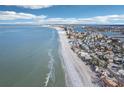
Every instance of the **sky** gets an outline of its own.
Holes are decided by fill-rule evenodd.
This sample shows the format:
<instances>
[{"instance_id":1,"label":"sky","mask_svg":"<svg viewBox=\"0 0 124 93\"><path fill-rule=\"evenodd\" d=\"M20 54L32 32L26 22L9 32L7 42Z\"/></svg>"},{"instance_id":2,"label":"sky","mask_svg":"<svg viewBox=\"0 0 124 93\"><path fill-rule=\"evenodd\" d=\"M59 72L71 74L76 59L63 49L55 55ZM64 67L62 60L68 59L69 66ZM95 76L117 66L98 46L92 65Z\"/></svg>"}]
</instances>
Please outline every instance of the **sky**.
<instances>
[{"instance_id":1,"label":"sky","mask_svg":"<svg viewBox=\"0 0 124 93\"><path fill-rule=\"evenodd\" d=\"M54 6L50 5L43 5L33 6L29 5L15 6L6 6L0 5L0 24L124 24L124 6L118 5L58 5Z\"/></svg>"}]
</instances>

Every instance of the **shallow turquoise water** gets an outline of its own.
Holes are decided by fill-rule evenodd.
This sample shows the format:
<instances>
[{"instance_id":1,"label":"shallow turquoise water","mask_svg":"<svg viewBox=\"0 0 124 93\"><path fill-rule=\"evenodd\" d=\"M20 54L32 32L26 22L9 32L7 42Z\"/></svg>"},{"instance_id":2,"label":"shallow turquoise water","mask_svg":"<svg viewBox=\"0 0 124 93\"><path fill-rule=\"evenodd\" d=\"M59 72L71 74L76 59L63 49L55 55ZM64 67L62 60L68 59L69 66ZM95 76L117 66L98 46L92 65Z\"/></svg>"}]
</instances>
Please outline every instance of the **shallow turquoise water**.
<instances>
[{"instance_id":1,"label":"shallow turquoise water","mask_svg":"<svg viewBox=\"0 0 124 93\"><path fill-rule=\"evenodd\" d=\"M41 27L37 26L16 26L10 27L12 26L7 27L5 26L2 28L0 28L0 86L65 86L64 73L62 68L60 59L58 55L58 35L56 31L52 29L48 28Z\"/></svg>"}]
</instances>

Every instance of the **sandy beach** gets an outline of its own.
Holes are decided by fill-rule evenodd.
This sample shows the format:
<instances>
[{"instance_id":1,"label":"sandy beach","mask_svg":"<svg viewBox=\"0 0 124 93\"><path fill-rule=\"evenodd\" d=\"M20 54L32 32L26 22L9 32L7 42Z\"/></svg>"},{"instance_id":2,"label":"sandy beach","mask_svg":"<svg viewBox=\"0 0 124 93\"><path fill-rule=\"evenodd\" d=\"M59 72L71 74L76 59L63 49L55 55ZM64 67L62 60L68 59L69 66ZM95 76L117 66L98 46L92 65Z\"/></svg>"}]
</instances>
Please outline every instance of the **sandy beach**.
<instances>
[{"instance_id":1,"label":"sandy beach","mask_svg":"<svg viewBox=\"0 0 124 93\"><path fill-rule=\"evenodd\" d=\"M61 57L64 67L63 65L65 73L66 86L73 87L91 87L98 86L96 85L93 83L92 84L93 80L92 77L94 77L94 75L88 66L86 66L80 58L72 51L68 42L68 38L67 40L64 30L63 32L62 29L58 28L54 28L58 31L60 44L60 51L61 55L62 59Z\"/></svg>"}]
</instances>

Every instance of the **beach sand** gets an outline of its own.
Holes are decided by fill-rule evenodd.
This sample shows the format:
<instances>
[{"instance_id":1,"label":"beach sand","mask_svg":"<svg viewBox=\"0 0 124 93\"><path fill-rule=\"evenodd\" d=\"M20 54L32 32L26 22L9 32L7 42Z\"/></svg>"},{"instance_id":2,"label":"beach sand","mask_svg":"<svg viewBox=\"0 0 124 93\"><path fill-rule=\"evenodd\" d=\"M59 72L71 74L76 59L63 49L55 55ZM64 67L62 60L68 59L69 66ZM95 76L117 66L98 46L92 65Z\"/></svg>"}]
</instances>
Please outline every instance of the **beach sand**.
<instances>
[{"instance_id":1,"label":"beach sand","mask_svg":"<svg viewBox=\"0 0 124 93\"><path fill-rule=\"evenodd\" d=\"M68 40L66 36L65 31L62 31L62 29L57 27L55 28L58 32L60 44L60 47L61 59L63 63L63 66L65 73L66 86L71 87L92 87L97 86L96 84L92 83L93 81L92 77L94 77L95 76L89 67L85 65L83 61L72 51L68 42Z\"/></svg>"}]
</instances>

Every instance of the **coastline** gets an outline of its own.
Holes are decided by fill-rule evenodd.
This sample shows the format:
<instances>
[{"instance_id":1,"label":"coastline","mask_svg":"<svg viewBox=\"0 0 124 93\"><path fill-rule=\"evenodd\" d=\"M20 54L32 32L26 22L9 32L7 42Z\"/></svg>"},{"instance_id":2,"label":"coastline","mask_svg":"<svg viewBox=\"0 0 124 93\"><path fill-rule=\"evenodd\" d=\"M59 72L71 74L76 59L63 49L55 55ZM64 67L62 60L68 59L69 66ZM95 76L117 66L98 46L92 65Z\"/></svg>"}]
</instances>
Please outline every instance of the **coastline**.
<instances>
[{"instance_id":1,"label":"coastline","mask_svg":"<svg viewBox=\"0 0 124 93\"><path fill-rule=\"evenodd\" d=\"M61 48L61 43L59 39L59 36L58 39L58 44L59 42L58 53L61 61L61 65L64 73L65 81L65 87L68 87L69 85L68 80L67 82L67 78L68 78L65 70L64 61L61 51L62 47Z\"/></svg>"},{"instance_id":2,"label":"coastline","mask_svg":"<svg viewBox=\"0 0 124 93\"><path fill-rule=\"evenodd\" d=\"M57 27L51 27L57 30L58 32L60 46L59 48L60 56L62 63L63 68L65 73L65 78L66 86L69 87L90 87L99 86L95 84L94 85L92 77L96 76L92 73L92 72L89 67L87 67L77 55L72 51L68 42L68 38L67 40L65 33L61 28Z\"/></svg>"}]
</instances>

